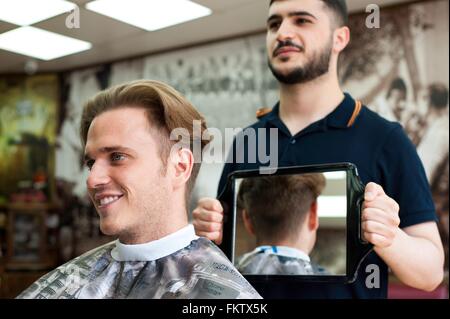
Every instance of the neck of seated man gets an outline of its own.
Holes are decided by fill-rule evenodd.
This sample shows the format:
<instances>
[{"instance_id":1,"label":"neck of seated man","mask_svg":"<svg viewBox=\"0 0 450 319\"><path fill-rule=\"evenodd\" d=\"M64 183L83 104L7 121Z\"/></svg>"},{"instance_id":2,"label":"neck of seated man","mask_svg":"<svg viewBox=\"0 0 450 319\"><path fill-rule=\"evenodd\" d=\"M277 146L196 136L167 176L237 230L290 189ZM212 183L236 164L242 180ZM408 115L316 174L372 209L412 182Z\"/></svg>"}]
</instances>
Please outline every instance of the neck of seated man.
<instances>
[{"instance_id":1,"label":"neck of seated man","mask_svg":"<svg viewBox=\"0 0 450 319\"><path fill-rule=\"evenodd\" d=\"M171 203L167 203L167 208L160 211L156 214L148 214L148 218L142 221L130 229L125 230L119 234L119 240L122 244L131 245L148 243L163 238L180 230L188 225L188 218L185 204L173 200Z\"/></svg>"}]
</instances>

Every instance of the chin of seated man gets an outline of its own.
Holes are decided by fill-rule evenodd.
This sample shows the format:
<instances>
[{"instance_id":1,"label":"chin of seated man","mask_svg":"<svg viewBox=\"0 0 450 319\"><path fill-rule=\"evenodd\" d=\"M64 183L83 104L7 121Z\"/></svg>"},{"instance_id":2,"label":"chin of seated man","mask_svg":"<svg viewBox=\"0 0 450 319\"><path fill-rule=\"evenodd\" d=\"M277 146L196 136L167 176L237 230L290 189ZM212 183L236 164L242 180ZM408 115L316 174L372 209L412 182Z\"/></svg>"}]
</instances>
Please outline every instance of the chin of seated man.
<instances>
[{"instance_id":1,"label":"chin of seated man","mask_svg":"<svg viewBox=\"0 0 450 319\"><path fill-rule=\"evenodd\" d=\"M187 202L200 168L200 160L195 158L192 150L195 142L200 143L202 149L208 143L199 136L194 136L193 121L201 123L201 134L207 129L203 118L187 100L174 89L160 82L140 80L110 88L97 94L84 107L80 130L82 142L85 147L85 163L90 172L87 181L88 193L100 217L100 228L104 234L118 236L117 240L92 250L74 259L45 275L20 294L17 298L219 298L223 299L242 298L261 298L252 287L237 271L217 246L207 239L196 236L192 225L188 224Z\"/></svg>"},{"instance_id":2,"label":"chin of seated man","mask_svg":"<svg viewBox=\"0 0 450 319\"><path fill-rule=\"evenodd\" d=\"M323 275L328 273L325 269L312 263L309 256L315 244L319 222L317 212L317 198L322 192L326 182L323 174L318 173L314 174L270 176L243 179L238 192L238 209L242 211L244 226L248 233L256 237L257 248L239 258L238 268L241 273L248 274L297 275Z\"/></svg>"}]
</instances>

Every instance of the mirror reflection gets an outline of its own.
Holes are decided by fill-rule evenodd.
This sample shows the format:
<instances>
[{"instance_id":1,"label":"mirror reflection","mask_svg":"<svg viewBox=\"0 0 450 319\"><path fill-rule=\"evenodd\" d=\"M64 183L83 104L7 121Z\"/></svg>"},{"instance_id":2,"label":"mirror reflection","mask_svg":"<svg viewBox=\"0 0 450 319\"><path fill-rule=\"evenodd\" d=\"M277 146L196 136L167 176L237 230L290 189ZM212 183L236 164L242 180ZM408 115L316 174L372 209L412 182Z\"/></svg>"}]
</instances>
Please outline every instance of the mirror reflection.
<instances>
[{"instance_id":1,"label":"mirror reflection","mask_svg":"<svg viewBox=\"0 0 450 319\"><path fill-rule=\"evenodd\" d=\"M291 175L266 175L235 179L235 204L234 211L236 215L235 252L234 258L235 264L241 273L249 275L346 275L346 218L347 214L346 175L345 171L332 172L299 174Z\"/></svg>"}]
</instances>

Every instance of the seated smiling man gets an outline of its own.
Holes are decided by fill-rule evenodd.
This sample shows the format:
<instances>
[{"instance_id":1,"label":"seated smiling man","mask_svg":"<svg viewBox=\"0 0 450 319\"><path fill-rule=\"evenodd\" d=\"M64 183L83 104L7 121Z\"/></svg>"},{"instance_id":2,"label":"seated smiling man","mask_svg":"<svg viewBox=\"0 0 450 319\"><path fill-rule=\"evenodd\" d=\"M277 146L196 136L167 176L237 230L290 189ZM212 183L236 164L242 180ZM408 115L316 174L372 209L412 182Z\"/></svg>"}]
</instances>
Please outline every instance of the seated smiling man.
<instances>
[{"instance_id":1,"label":"seated smiling man","mask_svg":"<svg viewBox=\"0 0 450 319\"><path fill-rule=\"evenodd\" d=\"M208 142L201 139L202 134L194 136L193 123L199 121L202 133L206 130L204 119L185 98L172 88L160 82L140 80L110 88L99 93L85 104L80 131L85 150L85 163L90 171L87 181L88 193L100 217L100 228L104 234L117 236L118 240L92 250L45 275L17 297L20 298L252 298L261 297L238 272L222 252L209 240L195 235L193 226L188 224L187 203L200 167L200 158L194 158L193 143L201 143L202 151ZM174 139L173 132L185 132Z\"/></svg>"}]
</instances>

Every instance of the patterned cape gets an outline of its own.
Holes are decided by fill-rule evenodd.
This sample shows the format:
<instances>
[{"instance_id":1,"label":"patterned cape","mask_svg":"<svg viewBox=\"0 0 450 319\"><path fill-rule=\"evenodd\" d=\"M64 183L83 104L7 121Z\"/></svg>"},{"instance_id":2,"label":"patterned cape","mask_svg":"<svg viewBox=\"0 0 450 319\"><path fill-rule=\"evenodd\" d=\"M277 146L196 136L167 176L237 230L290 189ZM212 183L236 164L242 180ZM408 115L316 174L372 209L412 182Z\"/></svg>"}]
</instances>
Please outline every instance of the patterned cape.
<instances>
[{"instance_id":1,"label":"patterned cape","mask_svg":"<svg viewBox=\"0 0 450 319\"><path fill-rule=\"evenodd\" d=\"M309 260L293 256L288 256L270 252L263 250L255 249L257 250L244 255L240 260L237 267L240 272L245 275L255 275L259 274L268 275L329 275L330 273L320 266L313 263Z\"/></svg>"},{"instance_id":2,"label":"patterned cape","mask_svg":"<svg viewBox=\"0 0 450 319\"><path fill-rule=\"evenodd\" d=\"M88 252L74 259L45 275L20 294L17 298L63 299L74 298L146 298L191 299L195 298L208 299L212 298L223 299L249 299L262 298L235 268L219 248L206 238L199 238L194 240L186 247L160 259L148 261L118 261L113 258L111 253L116 244L112 242Z\"/></svg>"}]
</instances>

